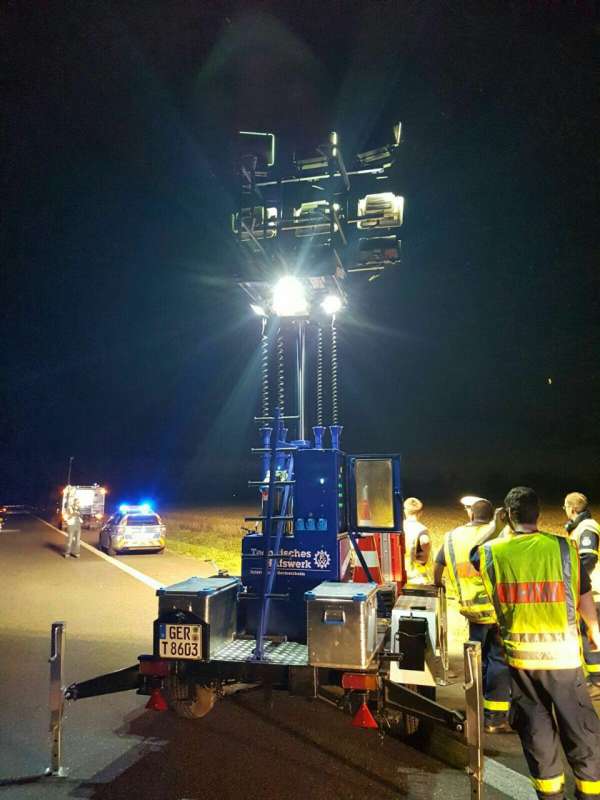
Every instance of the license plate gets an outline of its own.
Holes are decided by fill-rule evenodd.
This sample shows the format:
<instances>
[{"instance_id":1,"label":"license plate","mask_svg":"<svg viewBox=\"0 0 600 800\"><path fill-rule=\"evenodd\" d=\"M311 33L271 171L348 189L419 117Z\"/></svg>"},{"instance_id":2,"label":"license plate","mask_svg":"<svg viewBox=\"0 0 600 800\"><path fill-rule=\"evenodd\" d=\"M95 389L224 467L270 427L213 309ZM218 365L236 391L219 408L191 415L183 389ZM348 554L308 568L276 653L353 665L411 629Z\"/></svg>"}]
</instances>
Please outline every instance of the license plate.
<instances>
[{"instance_id":1,"label":"license plate","mask_svg":"<svg viewBox=\"0 0 600 800\"><path fill-rule=\"evenodd\" d=\"M161 623L159 626L159 656L165 658L173 658L193 660L197 660L202 658L201 626L192 624L181 624Z\"/></svg>"}]
</instances>

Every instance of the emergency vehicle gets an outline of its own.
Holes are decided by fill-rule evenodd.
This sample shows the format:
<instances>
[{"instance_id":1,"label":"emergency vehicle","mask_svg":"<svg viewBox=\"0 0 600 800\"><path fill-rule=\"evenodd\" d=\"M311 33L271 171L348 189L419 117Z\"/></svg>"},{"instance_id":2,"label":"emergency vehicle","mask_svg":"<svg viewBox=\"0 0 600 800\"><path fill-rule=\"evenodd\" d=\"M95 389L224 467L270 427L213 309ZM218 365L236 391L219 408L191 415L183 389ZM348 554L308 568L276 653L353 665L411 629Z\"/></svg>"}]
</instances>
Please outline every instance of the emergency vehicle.
<instances>
[{"instance_id":1,"label":"emergency vehicle","mask_svg":"<svg viewBox=\"0 0 600 800\"><path fill-rule=\"evenodd\" d=\"M61 527L65 527L63 523L67 507L75 496L79 505L83 526L87 528L97 527L101 526L105 516L105 499L107 492L105 488L96 483L89 486L75 485L68 485L64 488L62 493L61 516Z\"/></svg>"}]
</instances>

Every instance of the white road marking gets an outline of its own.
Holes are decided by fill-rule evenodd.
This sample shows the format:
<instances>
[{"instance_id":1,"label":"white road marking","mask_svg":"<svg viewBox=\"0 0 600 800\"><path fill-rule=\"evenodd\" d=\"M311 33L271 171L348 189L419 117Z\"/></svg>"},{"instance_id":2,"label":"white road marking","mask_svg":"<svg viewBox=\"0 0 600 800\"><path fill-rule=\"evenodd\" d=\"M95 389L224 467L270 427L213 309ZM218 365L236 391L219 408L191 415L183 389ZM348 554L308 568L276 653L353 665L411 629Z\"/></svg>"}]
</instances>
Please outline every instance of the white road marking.
<instances>
[{"instance_id":1,"label":"white road marking","mask_svg":"<svg viewBox=\"0 0 600 800\"><path fill-rule=\"evenodd\" d=\"M536 800L537 796L530 779L523 775L493 759L486 757L484 760L484 783L511 797L514 800Z\"/></svg>"},{"instance_id":2,"label":"white road marking","mask_svg":"<svg viewBox=\"0 0 600 800\"><path fill-rule=\"evenodd\" d=\"M19 533L20 531L20 529L7 529L4 528L0 529L0 535L7 533Z\"/></svg>"},{"instance_id":3,"label":"white road marking","mask_svg":"<svg viewBox=\"0 0 600 800\"><path fill-rule=\"evenodd\" d=\"M163 587L163 584L133 568L108 555L96 548L81 539L80 546L106 561L124 572L155 590ZM32 514L32 516L55 531L67 538L67 533L61 530L39 517Z\"/></svg>"}]
</instances>

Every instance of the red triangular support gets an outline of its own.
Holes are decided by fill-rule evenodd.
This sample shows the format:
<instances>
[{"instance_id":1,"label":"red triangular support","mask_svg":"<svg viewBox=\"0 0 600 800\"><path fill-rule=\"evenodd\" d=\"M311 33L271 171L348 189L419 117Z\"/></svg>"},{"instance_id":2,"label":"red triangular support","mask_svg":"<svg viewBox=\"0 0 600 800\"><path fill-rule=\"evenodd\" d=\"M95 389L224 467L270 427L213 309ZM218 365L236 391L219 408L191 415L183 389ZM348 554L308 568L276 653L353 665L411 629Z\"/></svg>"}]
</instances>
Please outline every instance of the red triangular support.
<instances>
[{"instance_id":1,"label":"red triangular support","mask_svg":"<svg viewBox=\"0 0 600 800\"><path fill-rule=\"evenodd\" d=\"M352 725L356 727L376 729L378 725L367 704L364 701L353 718Z\"/></svg>"},{"instance_id":2,"label":"red triangular support","mask_svg":"<svg viewBox=\"0 0 600 800\"><path fill-rule=\"evenodd\" d=\"M160 688L156 687L151 690L151 695L145 707L147 709L164 712L168 710L168 705L166 701L161 692Z\"/></svg>"}]
</instances>

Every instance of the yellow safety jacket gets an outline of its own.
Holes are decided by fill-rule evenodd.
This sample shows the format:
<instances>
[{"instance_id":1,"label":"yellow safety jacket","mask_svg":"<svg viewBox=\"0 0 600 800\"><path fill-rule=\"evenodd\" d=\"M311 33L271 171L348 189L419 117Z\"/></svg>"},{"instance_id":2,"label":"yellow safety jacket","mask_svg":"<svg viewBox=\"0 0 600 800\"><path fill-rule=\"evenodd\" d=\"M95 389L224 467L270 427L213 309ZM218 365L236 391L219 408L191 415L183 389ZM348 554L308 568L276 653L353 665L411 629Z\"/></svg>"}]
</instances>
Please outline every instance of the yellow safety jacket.
<instances>
[{"instance_id":1,"label":"yellow safety jacket","mask_svg":"<svg viewBox=\"0 0 600 800\"><path fill-rule=\"evenodd\" d=\"M425 565L416 559L419 537L424 533L428 533L426 526L416 520L406 519L404 523L405 544L406 550L405 561L405 565L407 577L407 585L415 586L432 583L432 577L430 567L431 555Z\"/></svg>"},{"instance_id":2,"label":"yellow safety jacket","mask_svg":"<svg viewBox=\"0 0 600 800\"><path fill-rule=\"evenodd\" d=\"M466 525L460 526L446 534L444 545L445 560L451 583L458 599L460 613L470 621L485 624L496 623L496 617L494 607L487 594L481 577L470 562L470 552L478 543L485 529L489 529L489 524L483 525Z\"/></svg>"},{"instance_id":3,"label":"yellow safety jacket","mask_svg":"<svg viewBox=\"0 0 600 800\"><path fill-rule=\"evenodd\" d=\"M504 646L507 663L516 668L528 670L579 668L582 662L577 610L579 598L579 561L575 544L566 538L539 531L532 533L520 533L511 539L491 542L479 548L481 574L485 588L494 605Z\"/></svg>"}]
</instances>

